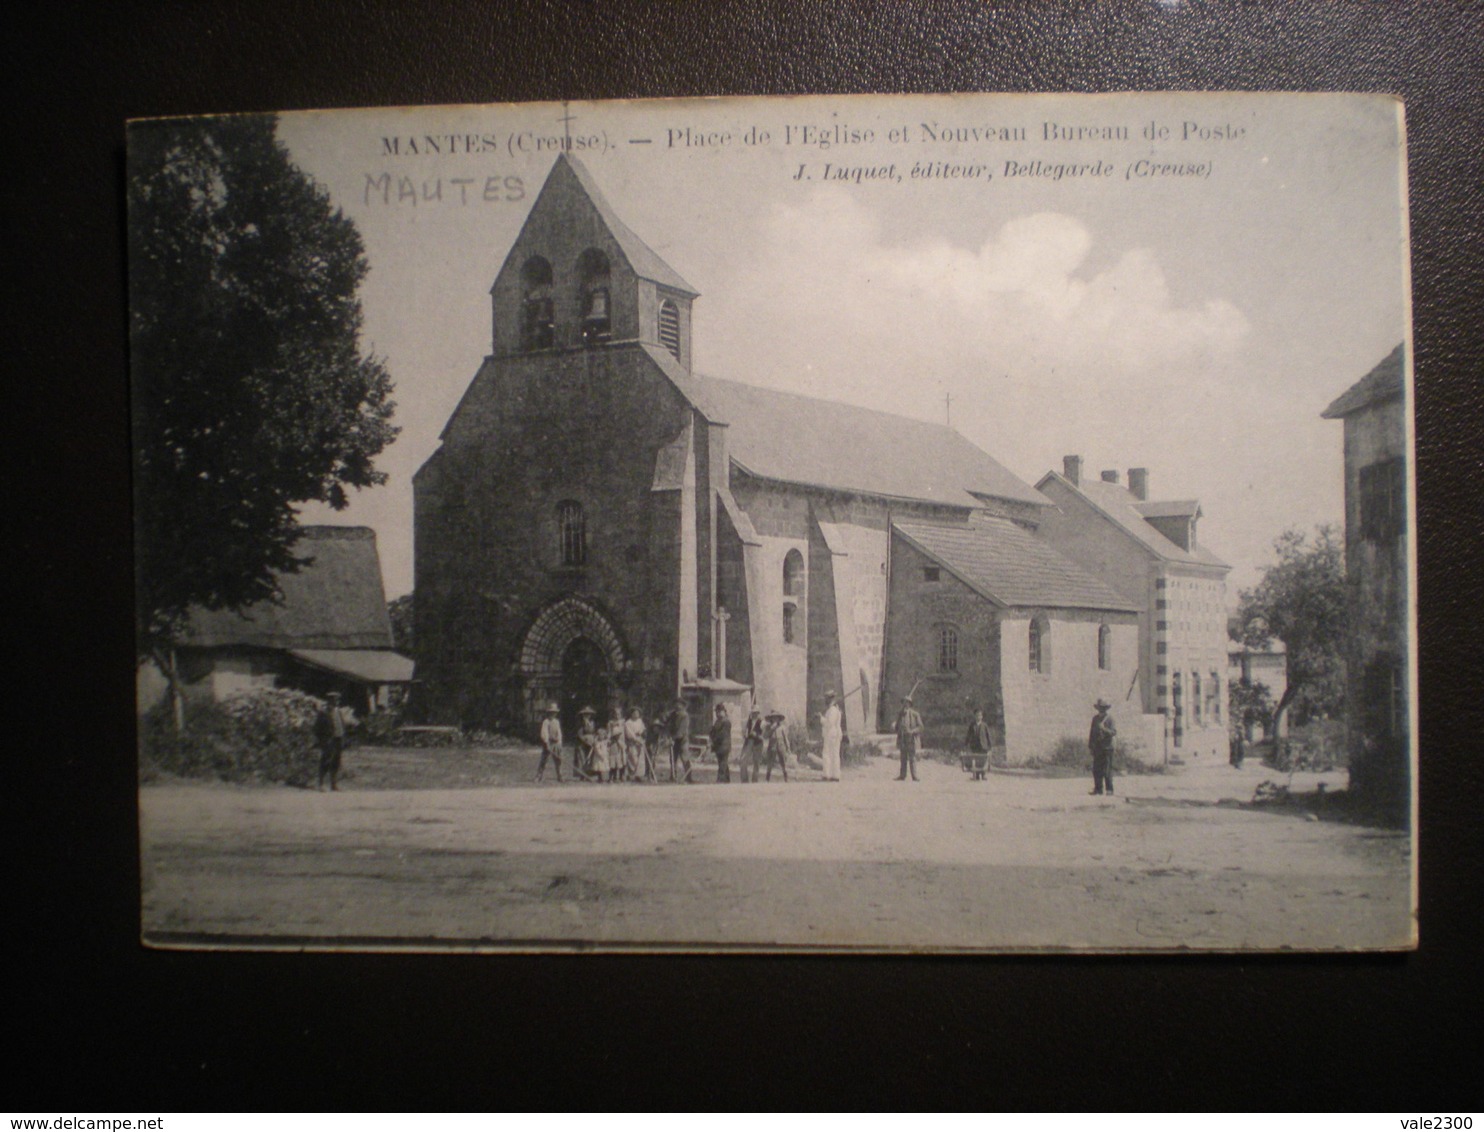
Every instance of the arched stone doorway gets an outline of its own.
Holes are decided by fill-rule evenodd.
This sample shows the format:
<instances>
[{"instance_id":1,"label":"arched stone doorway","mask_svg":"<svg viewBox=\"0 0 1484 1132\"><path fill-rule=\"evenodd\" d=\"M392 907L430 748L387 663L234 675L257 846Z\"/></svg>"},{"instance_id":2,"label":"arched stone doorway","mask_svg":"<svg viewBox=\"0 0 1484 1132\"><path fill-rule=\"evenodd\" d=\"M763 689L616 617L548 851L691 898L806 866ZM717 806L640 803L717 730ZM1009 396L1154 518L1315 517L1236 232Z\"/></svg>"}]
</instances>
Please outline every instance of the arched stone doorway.
<instances>
[{"instance_id":1,"label":"arched stone doorway","mask_svg":"<svg viewBox=\"0 0 1484 1132\"><path fill-rule=\"evenodd\" d=\"M530 727L536 727L547 702L555 701L559 706L565 735L575 734L580 707L591 706L605 718L608 700L617 690L628 668L626 652L615 627L596 605L582 598L568 597L555 602L540 613L525 634L518 656L524 715Z\"/></svg>"}]
</instances>

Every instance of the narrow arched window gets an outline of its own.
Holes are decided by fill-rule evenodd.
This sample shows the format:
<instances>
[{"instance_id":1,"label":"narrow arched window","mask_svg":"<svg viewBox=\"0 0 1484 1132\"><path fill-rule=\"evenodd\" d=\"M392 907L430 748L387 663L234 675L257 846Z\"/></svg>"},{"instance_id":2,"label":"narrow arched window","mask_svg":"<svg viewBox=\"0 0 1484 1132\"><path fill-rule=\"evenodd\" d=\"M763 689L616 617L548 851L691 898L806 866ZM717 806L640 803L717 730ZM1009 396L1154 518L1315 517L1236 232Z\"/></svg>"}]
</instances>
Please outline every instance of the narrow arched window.
<instances>
[{"instance_id":1,"label":"narrow arched window","mask_svg":"<svg viewBox=\"0 0 1484 1132\"><path fill-rule=\"evenodd\" d=\"M521 341L523 349L540 349L552 347L555 341L553 301L552 297L553 275L550 263L539 255L526 260L521 272L523 300L522 306Z\"/></svg>"},{"instance_id":2,"label":"narrow arched window","mask_svg":"<svg viewBox=\"0 0 1484 1132\"><path fill-rule=\"evenodd\" d=\"M679 310L675 303L669 300L664 300L659 308L658 321L658 337L661 344L678 360L680 356L680 329Z\"/></svg>"},{"instance_id":3,"label":"narrow arched window","mask_svg":"<svg viewBox=\"0 0 1484 1132\"><path fill-rule=\"evenodd\" d=\"M939 627L937 668L940 673L956 673L958 669L958 634L954 627L947 625Z\"/></svg>"},{"instance_id":4,"label":"narrow arched window","mask_svg":"<svg viewBox=\"0 0 1484 1132\"><path fill-rule=\"evenodd\" d=\"M795 644L797 636L797 607L792 603L785 603L783 607L782 628L784 644Z\"/></svg>"},{"instance_id":5,"label":"narrow arched window","mask_svg":"<svg viewBox=\"0 0 1484 1132\"><path fill-rule=\"evenodd\" d=\"M1029 626L1029 646L1028 651L1029 669L1034 672L1043 673L1050 671L1050 662L1049 621L1043 614L1032 619Z\"/></svg>"},{"instance_id":6,"label":"narrow arched window","mask_svg":"<svg viewBox=\"0 0 1484 1132\"><path fill-rule=\"evenodd\" d=\"M560 553L562 566L583 566L586 561L586 535L584 510L581 503L573 500L561 501L557 508L560 540Z\"/></svg>"},{"instance_id":7,"label":"narrow arched window","mask_svg":"<svg viewBox=\"0 0 1484 1132\"><path fill-rule=\"evenodd\" d=\"M595 249L586 249L578 260L580 336L583 343L589 345L609 340L611 336L611 299L609 286L610 268L607 256Z\"/></svg>"},{"instance_id":8,"label":"narrow arched window","mask_svg":"<svg viewBox=\"0 0 1484 1132\"><path fill-rule=\"evenodd\" d=\"M783 592L785 596L802 596L804 592L804 562L802 554L796 549L791 549L785 557L783 567Z\"/></svg>"},{"instance_id":9,"label":"narrow arched window","mask_svg":"<svg viewBox=\"0 0 1484 1132\"><path fill-rule=\"evenodd\" d=\"M1111 653L1112 635L1110 626L1106 624L1101 624L1098 631L1097 652L1097 661L1099 669L1106 670L1111 669Z\"/></svg>"}]
</instances>

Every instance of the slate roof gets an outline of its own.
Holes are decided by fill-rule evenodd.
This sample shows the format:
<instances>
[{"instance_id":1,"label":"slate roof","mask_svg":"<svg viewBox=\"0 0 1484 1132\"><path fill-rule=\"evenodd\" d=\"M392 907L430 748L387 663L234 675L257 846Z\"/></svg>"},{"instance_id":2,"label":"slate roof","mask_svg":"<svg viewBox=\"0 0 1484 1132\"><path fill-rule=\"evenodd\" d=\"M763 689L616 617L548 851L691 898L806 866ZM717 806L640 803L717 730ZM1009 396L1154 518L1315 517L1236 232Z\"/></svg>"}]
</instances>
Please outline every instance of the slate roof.
<instances>
[{"instance_id":1,"label":"slate roof","mask_svg":"<svg viewBox=\"0 0 1484 1132\"><path fill-rule=\"evenodd\" d=\"M1046 507L1050 501L951 428L850 405L714 378L701 378L700 382L728 426L728 454L743 470L758 477L849 492L974 507L983 495Z\"/></svg>"},{"instance_id":2,"label":"slate roof","mask_svg":"<svg viewBox=\"0 0 1484 1132\"><path fill-rule=\"evenodd\" d=\"M312 526L304 527L294 553L313 559L297 573L279 576L283 604L259 603L240 612L192 610L183 644L210 647L234 645L294 649L391 649L393 644L374 532L366 527Z\"/></svg>"},{"instance_id":3,"label":"slate roof","mask_svg":"<svg viewBox=\"0 0 1484 1132\"><path fill-rule=\"evenodd\" d=\"M1039 538L1009 520L977 514L964 526L916 521L894 522L894 530L969 586L1001 606L1067 608L1138 612L1139 607L1070 561Z\"/></svg>"},{"instance_id":4,"label":"slate roof","mask_svg":"<svg viewBox=\"0 0 1484 1132\"><path fill-rule=\"evenodd\" d=\"M1141 512L1140 508L1152 505L1140 500L1123 485L1100 480L1083 479L1080 485L1074 485L1059 473L1049 472L1040 482L1055 480L1087 500L1100 512L1152 552L1166 561L1230 569L1230 565L1198 543L1188 552L1161 533L1145 519L1147 512ZM1188 501L1174 501L1183 506ZM1174 514L1188 514L1193 512L1174 512Z\"/></svg>"},{"instance_id":5,"label":"slate roof","mask_svg":"<svg viewBox=\"0 0 1484 1132\"><path fill-rule=\"evenodd\" d=\"M548 180L565 164L575 176L580 186L590 199L615 240L619 245L634 272L641 277L693 296L700 294L674 270L619 218L600 190L594 178L579 159L567 153L558 156Z\"/></svg>"},{"instance_id":6,"label":"slate roof","mask_svg":"<svg viewBox=\"0 0 1484 1132\"><path fill-rule=\"evenodd\" d=\"M1403 394L1404 344L1398 344L1392 352L1354 385L1329 405L1320 415L1326 419L1342 418L1375 403L1401 398Z\"/></svg>"}]
</instances>

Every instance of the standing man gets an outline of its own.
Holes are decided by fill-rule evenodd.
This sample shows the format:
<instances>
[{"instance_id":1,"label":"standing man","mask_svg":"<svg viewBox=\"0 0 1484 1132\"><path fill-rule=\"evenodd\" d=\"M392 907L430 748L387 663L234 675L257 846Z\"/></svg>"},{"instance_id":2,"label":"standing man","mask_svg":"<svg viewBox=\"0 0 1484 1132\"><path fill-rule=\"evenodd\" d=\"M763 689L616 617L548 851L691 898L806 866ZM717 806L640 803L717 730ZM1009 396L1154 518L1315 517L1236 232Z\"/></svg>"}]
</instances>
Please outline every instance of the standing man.
<instances>
[{"instance_id":1,"label":"standing man","mask_svg":"<svg viewBox=\"0 0 1484 1132\"><path fill-rule=\"evenodd\" d=\"M1091 795L1113 794L1112 763L1116 728L1109 714L1110 704L1100 697L1095 703L1095 715L1090 726L1089 744L1092 760L1094 786Z\"/></svg>"},{"instance_id":2,"label":"standing man","mask_svg":"<svg viewBox=\"0 0 1484 1132\"><path fill-rule=\"evenodd\" d=\"M319 709L314 722L314 734L320 753L318 772L318 789L323 792L325 780L328 774L331 792L338 790L337 779L340 771L346 733L345 718L339 705L340 693L331 691L327 695L325 704Z\"/></svg>"},{"instance_id":3,"label":"standing man","mask_svg":"<svg viewBox=\"0 0 1484 1132\"><path fill-rule=\"evenodd\" d=\"M541 754L536 779L538 783L543 781L545 768L548 759L552 760L558 782L562 781L561 768L562 732L559 716L559 707L555 702L551 702L546 706L544 718L539 731Z\"/></svg>"},{"instance_id":4,"label":"standing man","mask_svg":"<svg viewBox=\"0 0 1484 1132\"><path fill-rule=\"evenodd\" d=\"M692 769L689 752L690 719L684 698L677 699L669 720L669 728L671 744L671 760L670 765L672 782L676 780L676 767L678 763L684 768L683 782L691 782Z\"/></svg>"},{"instance_id":5,"label":"standing man","mask_svg":"<svg viewBox=\"0 0 1484 1132\"><path fill-rule=\"evenodd\" d=\"M822 740L823 780L836 782L840 781L840 757L843 734L842 725L842 713L834 691L826 691L825 699L826 705L820 717L821 722Z\"/></svg>"},{"instance_id":6,"label":"standing man","mask_svg":"<svg viewBox=\"0 0 1484 1132\"><path fill-rule=\"evenodd\" d=\"M731 748L731 721L724 704L716 704L714 711L714 720L709 733L710 746L717 760L717 783L727 783L731 781L729 763Z\"/></svg>"},{"instance_id":7,"label":"standing man","mask_svg":"<svg viewBox=\"0 0 1484 1132\"><path fill-rule=\"evenodd\" d=\"M918 751L923 729L923 720L913 707L913 697L909 694L903 698L895 728L901 763L901 769L896 781L904 781L910 771L912 781L919 781L916 768Z\"/></svg>"},{"instance_id":8,"label":"standing man","mask_svg":"<svg viewBox=\"0 0 1484 1132\"><path fill-rule=\"evenodd\" d=\"M783 782L788 783L787 760L791 750L785 724L785 715L776 710L768 714L767 719L766 757L767 765L765 780L770 782L775 761L782 774Z\"/></svg>"},{"instance_id":9,"label":"standing man","mask_svg":"<svg viewBox=\"0 0 1484 1132\"><path fill-rule=\"evenodd\" d=\"M759 781L766 744L766 731L762 713L754 706L750 711L744 729L744 738L739 760L740 781L746 783Z\"/></svg>"}]
</instances>

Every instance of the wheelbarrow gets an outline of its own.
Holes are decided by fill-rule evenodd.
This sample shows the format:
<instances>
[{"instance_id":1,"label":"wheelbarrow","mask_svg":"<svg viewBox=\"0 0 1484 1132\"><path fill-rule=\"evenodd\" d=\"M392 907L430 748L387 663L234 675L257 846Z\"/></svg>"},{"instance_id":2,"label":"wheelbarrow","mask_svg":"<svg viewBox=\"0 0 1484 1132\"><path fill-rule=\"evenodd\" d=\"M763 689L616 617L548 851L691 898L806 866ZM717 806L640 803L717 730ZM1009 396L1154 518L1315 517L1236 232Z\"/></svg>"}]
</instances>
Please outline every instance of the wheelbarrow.
<instances>
[{"instance_id":1,"label":"wheelbarrow","mask_svg":"<svg viewBox=\"0 0 1484 1132\"><path fill-rule=\"evenodd\" d=\"M990 757L988 753L975 753L965 752L960 755L961 768L971 775L972 780L986 780L988 771Z\"/></svg>"}]
</instances>

